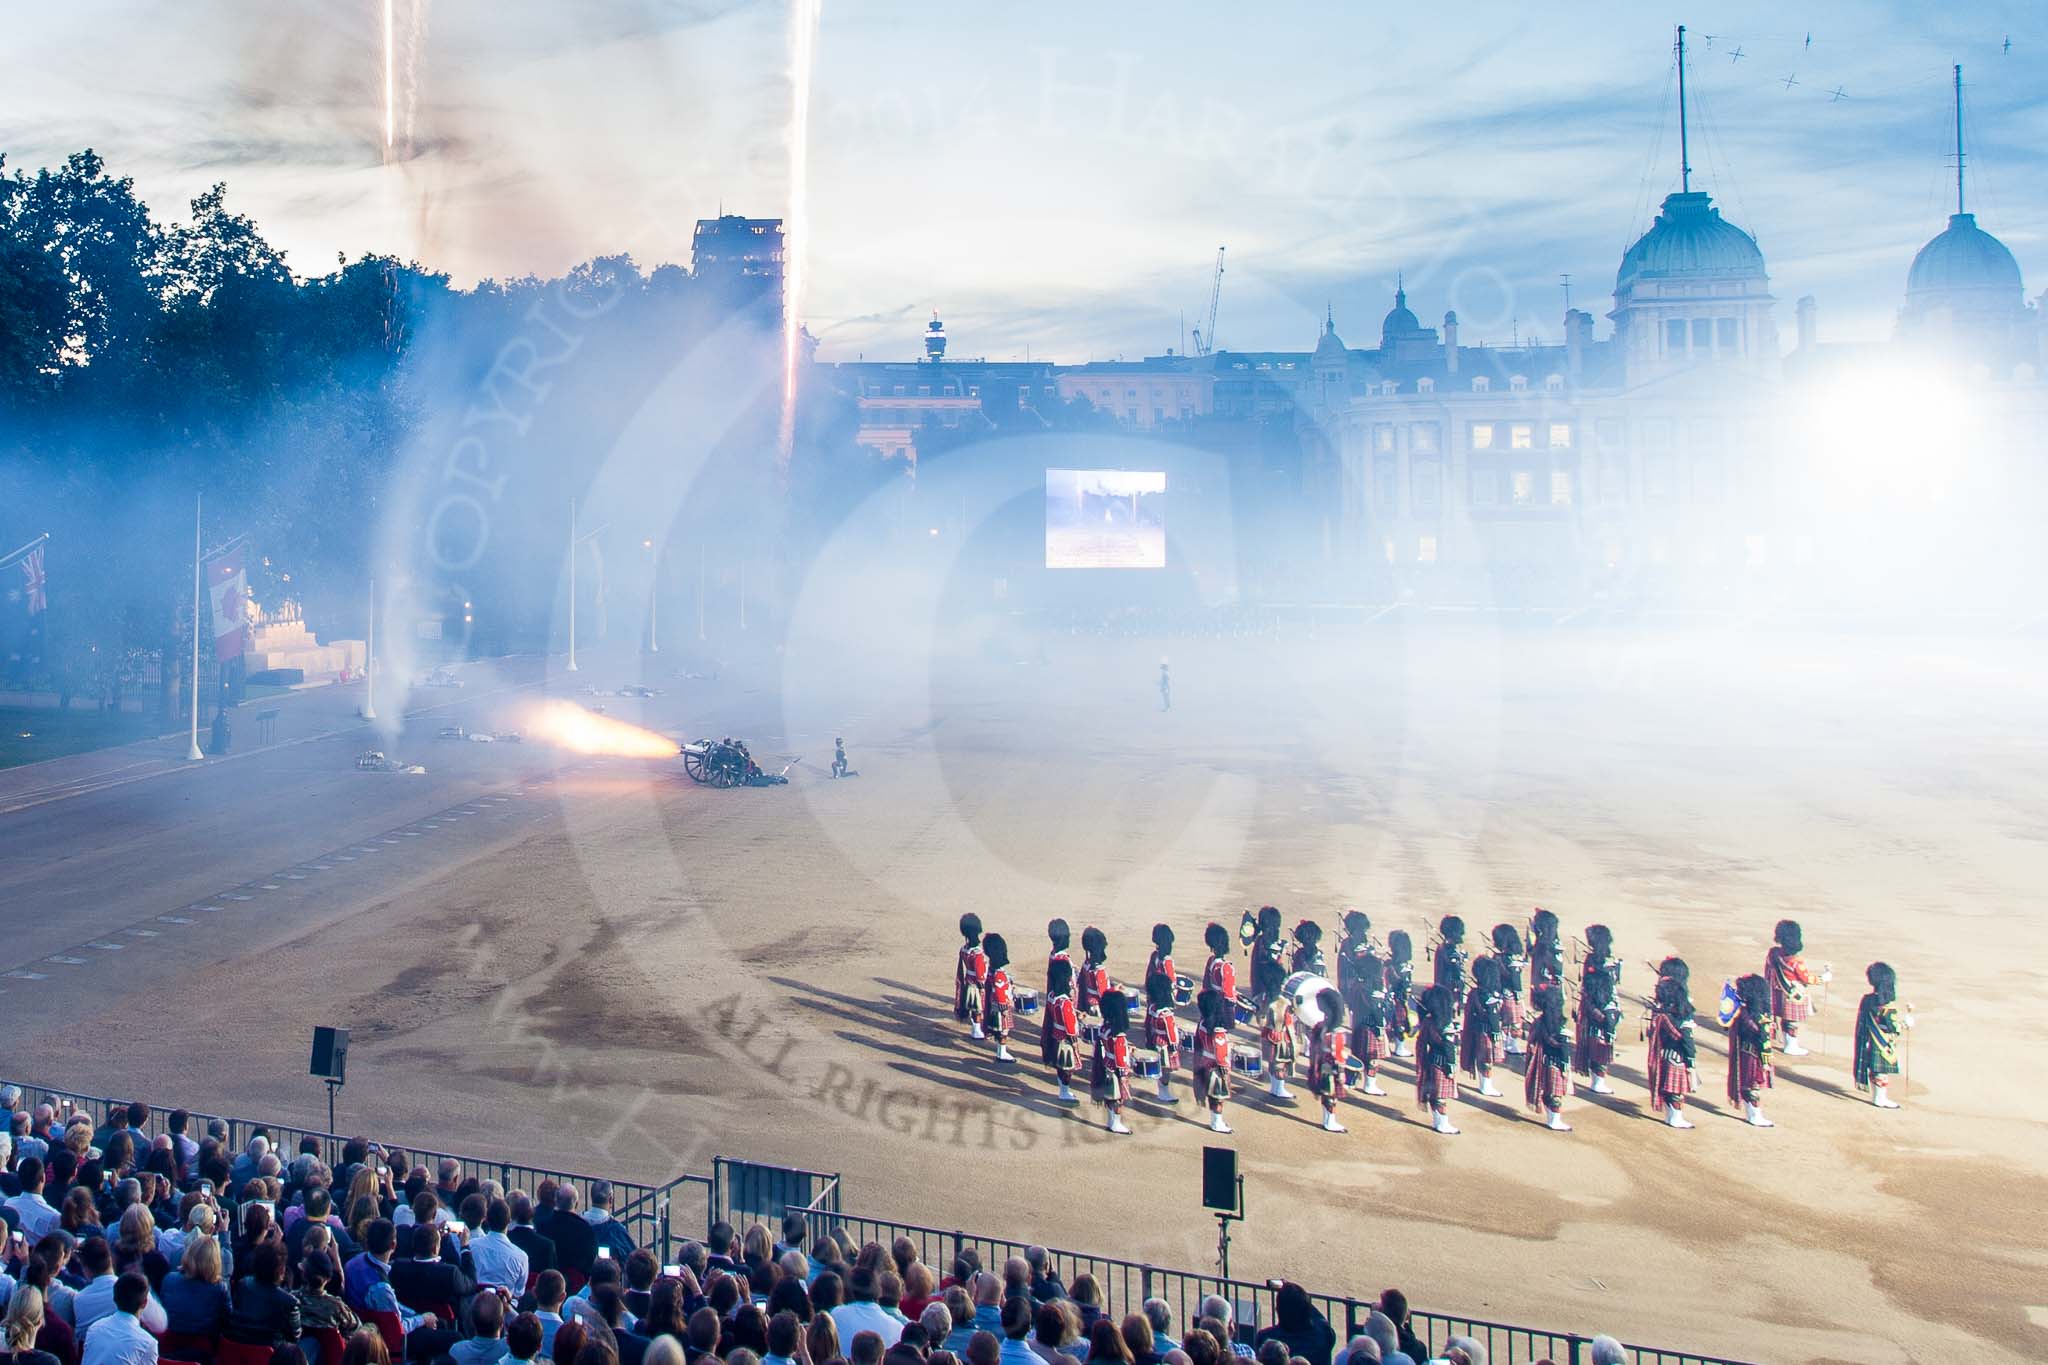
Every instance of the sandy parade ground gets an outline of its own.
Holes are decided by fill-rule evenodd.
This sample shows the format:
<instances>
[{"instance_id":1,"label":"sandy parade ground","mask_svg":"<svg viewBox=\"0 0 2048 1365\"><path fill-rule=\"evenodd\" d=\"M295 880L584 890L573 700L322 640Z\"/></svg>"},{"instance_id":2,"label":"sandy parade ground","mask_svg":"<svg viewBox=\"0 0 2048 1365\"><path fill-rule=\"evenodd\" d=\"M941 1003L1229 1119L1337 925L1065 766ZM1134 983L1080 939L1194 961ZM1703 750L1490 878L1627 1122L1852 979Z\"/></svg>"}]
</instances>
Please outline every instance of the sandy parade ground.
<instances>
[{"instance_id":1,"label":"sandy parade ground","mask_svg":"<svg viewBox=\"0 0 2048 1365\"><path fill-rule=\"evenodd\" d=\"M1038 985L1052 915L1108 931L1113 973L1137 976L1155 920L1177 927L1181 970L1199 970L1202 926L1266 902L1336 929L1346 904L1414 934L1453 910L1483 932L1547 905L1574 931L1605 921L1629 963L1618 1097L1570 1101L1571 1135L1548 1133L1518 1099L1458 1102L1456 1139L1430 1133L1404 1063L1389 1064L1389 1099L1345 1102L1346 1135L1319 1132L1312 1100L1231 1106L1248 1187L1232 1270L1349 1294L1400 1284L1419 1307L1766 1361L2032 1360L2048 1354L2048 1149L2043 1145L2048 929L2034 903L2048 875L2048 785L2038 642L1423 624L1222 639L958 636L919 651L793 645L769 666L713 681L599 662L547 686L645 679L663 695L607 708L665 733L746 735L771 771L795 758L789 787L721 791L690 785L673 764L434 740L440 723L516 723L539 671L472 666L470 687L409 724L399 743L428 774L358 774L348 760L370 740L345 724L203 769L0 806L0 906L10 933L8 1073L51 1085L308 1123L324 1118L323 1092L303 1074L309 1029L330 1022L355 1030L341 1128L655 1181L724 1153L843 1172L849 1211L1203 1269L1214 1262L1215 1226L1199 1207L1200 1124L1190 1106L1135 1105L1133 1138L1109 1139L1099 1105L1059 1106L1028 1031L1010 1068L966 1040L949 1015L956 916L970 908L1010 940L1022 984ZM1774 920L1801 919L1811 960L1834 967L1808 1058L1781 1066L1769 1131L1747 1128L1721 1096L1723 1044L1711 1014L1721 978L1759 969ZM1655 958L1676 950L1692 962L1703 1044L1698 1130L1669 1132L1645 1108L1635 1003ZM1903 1112L1877 1112L1848 1087L1849 1037L1865 963L1885 958L1917 1012ZM858 779L827 780L832 735L844 734ZM1162 713L1154 685L1161 654L1173 660L1174 709Z\"/></svg>"}]
</instances>

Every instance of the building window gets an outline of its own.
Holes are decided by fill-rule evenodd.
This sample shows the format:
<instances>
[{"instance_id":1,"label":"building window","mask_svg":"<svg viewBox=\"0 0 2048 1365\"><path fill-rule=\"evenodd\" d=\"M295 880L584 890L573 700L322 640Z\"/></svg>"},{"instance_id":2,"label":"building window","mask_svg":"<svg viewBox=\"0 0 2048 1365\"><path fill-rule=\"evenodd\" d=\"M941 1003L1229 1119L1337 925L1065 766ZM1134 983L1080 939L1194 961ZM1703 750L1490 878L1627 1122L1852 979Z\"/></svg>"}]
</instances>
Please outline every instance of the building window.
<instances>
[{"instance_id":1,"label":"building window","mask_svg":"<svg viewBox=\"0 0 2048 1365\"><path fill-rule=\"evenodd\" d=\"M1375 496L1378 503L1383 509L1391 510L1395 508L1397 499L1397 470L1394 460L1382 459L1375 462Z\"/></svg>"},{"instance_id":2,"label":"building window","mask_svg":"<svg viewBox=\"0 0 2048 1365\"><path fill-rule=\"evenodd\" d=\"M1495 504L1498 498L1497 479L1496 471L1489 469L1474 469L1470 471L1471 499L1474 506L1490 506Z\"/></svg>"},{"instance_id":3,"label":"building window","mask_svg":"<svg viewBox=\"0 0 2048 1365\"><path fill-rule=\"evenodd\" d=\"M1441 476L1440 465L1435 461L1418 461L1411 466L1412 499L1417 508L1435 508L1439 503Z\"/></svg>"},{"instance_id":4,"label":"building window","mask_svg":"<svg viewBox=\"0 0 2048 1365\"><path fill-rule=\"evenodd\" d=\"M1417 389L1419 394L1430 394L1434 392L1434 379L1429 377L1423 377L1417 380Z\"/></svg>"},{"instance_id":5,"label":"building window","mask_svg":"<svg viewBox=\"0 0 2048 1365\"><path fill-rule=\"evenodd\" d=\"M1469 425L1469 447L1476 450L1492 448L1494 443L1494 426L1490 423L1474 423Z\"/></svg>"},{"instance_id":6,"label":"building window","mask_svg":"<svg viewBox=\"0 0 2048 1365\"><path fill-rule=\"evenodd\" d=\"M1570 423L1554 423L1549 424L1548 443L1551 448L1570 448L1573 443L1573 430Z\"/></svg>"},{"instance_id":7,"label":"building window","mask_svg":"<svg viewBox=\"0 0 2048 1365\"><path fill-rule=\"evenodd\" d=\"M1665 326L1665 339L1667 351L1672 354L1683 354L1686 349L1686 323L1681 319L1668 320Z\"/></svg>"},{"instance_id":8,"label":"building window","mask_svg":"<svg viewBox=\"0 0 2048 1365\"><path fill-rule=\"evenodd\" d=\"M894 386L893 392L893 396L900 397L905 396L906 392L906 386L898 384Z\"/></svg>"},{"instance_id":9,"label":"building window","mask_svg":"<svg viewBox=\"0 0 2048 1365\"><path fill-rule=\"evenodd\" d=\"M1645 497L1651 501L1665 501L1673 496L1673 462L1669 455L1653 454L1645 458Z\"/></svg>"},{"instance_id":10,"label":"building window","mask_svg":"<svg viewBox=\"0 0 2048 1365\"><path fill-rule=\"evenodd\" d=\"M1417 559L1419 564L1434 564L1437 560L1437 538L1432 535L1424 535L1419 538Z\"/></svg>"},{"instance_id":11,"label":"building window","mask_svg":"<svg viewBox=\"0 0 2048 1365\"><path fill-rule=\"evenodd\" d=\"M1421 453L1436 453L1439 449L1439 426L1434 423L1413 423L1409 429L1409 447L1412 452Z\"/></svg>"},{"instance_id":12,"label":"building window","mask_svg":"<svg viewBox=\"0 0 2048 1365\"><path fill-rule=\"evenodd\" d=\"M1712 323L1710 319L1701 318L1692 320L1691 326L1692 346L1694 351L1703 353L1710 350L1712 343Z\"/></svg>"},{"instance_id":13,"label":"building window","mask_svg":"<svg viewBox=\"0 0 2048 1365\"><path fill-rule=\"evenodd\" d=\"M1529 424L1511 424L1510 435L1510 448L1518 450L1533 449L1533 426Z\"/></svg>"},{"instance_id":14,"label":"building window","mask_svg":"<svg viewBox=\"0 0 2048 1365\"><path fill-rule=\"evenodd\" d=\"M1526 376L1517 374L1510 377L1510 389L1514 392L1521 392L1527 390L1528 382Z\"/></svg>"},{"instance_id":15,"label":"building window","mask_svg":"<svg viewBox=\"0 0 2048 1365\"><path fill-rule=\"evenodd\" d=\"M1672 441L1672 426L1669 419L1654 418L1644 421L1642 429L1643 442L1646 446L1657 449L1668 448Z\"/></svg>"},{"instance_id":16,"label":"building window","mask_svg":"<svg viewBox=\"0 0 2048 1365\"><path fill-rule=\"evenodd\" d=\"M1390 425L1381 424L1374 427L1374 449L1381 452L1391 452L1394 448L1394 428Z\"/></svg>"},{"instance_id":17,"label":"building window","mask_svg":"<svg viewBox=\"0 0 2048 1365\"><path fill-rule=\"evenodd\" d=\"M1716 320L1717 347L1721 352L1732 354L1739 350L1739 327L1736 319L1724 317Z\"/></svg>"},{"instance_id":18,"label":"building window","mask_svg":"<svg viewBox=\"0 0 2048 1365\"><path fill-rule=\"evenodd\" d=\"M1519 469L1511 472L1511 501L1518 506L1532 505L1535 500L1535 476L1533 470Z\"/></svg>"},{"instance_id":19,"label":"building window","mask_svg":"<svg viewBox=\"0 0 2048 1365\"><path fill-rule=\"evenodd\" d=\"M1163 408L1156 406L1153 409L1153 420L1155 424L1163 422L1165 414Z\"/></svg>"},{"instance_id":20,"label":"building window","mask_svg":"<svg viewBox=\"0 0 2048 1365\"><path fill-rule=\"evenodd\" d=\"M1137 396L1137 390L1134 387L1126 389L1125 395L1126 399L1135 399Z\"/></svg>"},{"instance_id":21,"label":"building window","mask_svg":"<svg viewBox=\"0 0 2048 1365\"><path fill-rule=\"evenodd\" d=\"M978 384L972 384L968 386L968 397L979 398L980 394L980 390Z\"/></svg>"},{"instance_id":22,"label":"building window","mask_svg":"<svg viewBox=\"0 0 2048 1365\"><path fill-rule=\"evenodd\" d=\"M1622 444L1622 425L1619 419L1608 418L1599 420L1596 424L1597 437L1600 444L1607 447L1615 447Z\"/></svg>"},{"instance_id":23,"label":"building window","mask_svg":"<svg viewBox=\"0 0 2048 1365\"><path fill-rule=\"evenodd\" d=\"M1566 470L1552 470L1550 476L1550 501L1553 506L1568 506L1573 502L1572 473Z\"/></svg>"},{"instance_id":24,"label":"building window","mask_svg":"<svg viewBox=\"0 0 2048 1365\"><path fill-rule=\"evenodd\" d=\"M1627 502L1627 476L1626 467L1620 460L1608 460L1601 465L1600 488L1601 501L1607 506L1621 506Z\"/></svg>"},{"instance_id":25,"label":"building window","mask_svg":"<svg viewBox=\"0 0 2048 1365\"><path fill-rule=\"evenodd\" d=\"M1546 377L1546 389L1551 392L1561 392L1565 386L1564 376L1553 373Z\"/></svg>"},{"instance_id":26,"label":"building window","mask_svg":"<svg viewBox=\"0 0 2048 1365\"><path fill-rule=\"evenodd\" d=\"M1473 377L1472 386L1473 391L1479 393L1489 392L1490 386L1490 378L1482 375Z\"/></svg>"},{"instance_id":27,"label":"building window","mask_svg":"<svg viewBox=\"0 0 2048 1365\"><path fill-rule=\"evenodd\" d=\"M1722 442L1722 425L1717 419L1701 418L1691 421L1689 429L1689 441L1695 449L1719 449Z\"/></svg>"}]
</instances>

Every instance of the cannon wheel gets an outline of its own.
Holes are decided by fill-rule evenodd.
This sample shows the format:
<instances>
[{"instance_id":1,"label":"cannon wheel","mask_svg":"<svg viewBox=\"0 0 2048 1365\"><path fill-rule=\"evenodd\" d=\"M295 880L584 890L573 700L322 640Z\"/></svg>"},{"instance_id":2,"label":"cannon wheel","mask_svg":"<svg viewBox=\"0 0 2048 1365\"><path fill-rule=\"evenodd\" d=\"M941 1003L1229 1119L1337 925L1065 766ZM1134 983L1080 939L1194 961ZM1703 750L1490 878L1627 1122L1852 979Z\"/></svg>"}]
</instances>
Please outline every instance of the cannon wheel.
<instances>
[{"instance_id":1,"label":"cannon wheel","mask_svg":"<svg viewBox=\"0 0 2048 1365\"><path fill-rule=\"evenodd\" d=\"M720 754L718 762L711 769L713 785L722 788L731 788L739 785L742 778L742 772L735 758L729 754Z\"/></svg>"},{"instance_id":2,"label":"cannon wheel","mask_svg":"<svg viewBox=\"0 0 2048 1365\"><path fill-rule=\"evenodd\" d=\"M683 762L686 775L696 782L703 784L712 783L711 772L707 765L705 752L694 748L685 748L683 755Z\"/></svg>"}]
</instances>

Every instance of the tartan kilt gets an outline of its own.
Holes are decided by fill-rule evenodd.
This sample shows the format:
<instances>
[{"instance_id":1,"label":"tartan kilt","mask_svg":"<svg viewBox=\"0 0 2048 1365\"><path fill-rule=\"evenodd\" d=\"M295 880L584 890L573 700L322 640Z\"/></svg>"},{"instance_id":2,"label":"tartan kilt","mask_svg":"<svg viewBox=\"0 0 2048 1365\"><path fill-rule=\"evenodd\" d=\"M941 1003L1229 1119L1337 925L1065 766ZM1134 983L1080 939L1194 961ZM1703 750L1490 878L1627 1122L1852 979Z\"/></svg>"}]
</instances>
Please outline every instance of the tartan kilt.
<instances>
[{"instance_id":1,"label":"tartan kilt","mask_svg":"<svg viewBox=\"0 0 2048 1365\"><path fill-rule=\"evenodd\" d=\"M1009 1032L1011 1019L1010 1009L989 1003L983 1008L982 1017L984 1031L992 1037L999 1039L1006 1037Z\"/></svg>"},{"instance_id":2,"label":"tartan kilt","mask_svg":"<svg viewBox=\"0 0 2048 1365\"><path fill-rule=\"evenodd\" d=\"M1503 994L1503 1015L1505 1028L1510 1033L1519 1033L1525 1018L1525 1007L1523 999L1518 994Z\"/></svg>"},{"instance_id":3,"label":"tartan kilt","mask_svg":"<svg viewBox=\"0 0 2048 1365\"><path fill-rule=\"evenodd\" d=\"M1570 1097L1573 1092L1573 1083L1567 1070L1561 1066L1554 1066L1543 1060L1532 1060L1524 1079L1525 1099L1531 1109L1543 1110Z\"/></svg>"},{"instance_id":4,"label":"tartan kilt","mask_svg":"<svg viewBox=\"0 0 2048 1365\"><path fill-rule=\"evenodd\" d=\"M1092 1051L1089 1071L1091 1086L1096 1089L1102 1089L1107 1083L1108 1072L1103 1041L1099 1040Z\"/></svg>"},{"instance_id":5,"label":"tartan kilt","mask_svg":"<svg viewBox=\"0 0 2048 1365\"><path fill-rule=\"evenodd\" d=\"M1741 1102L1748 1091L1770 1089L1773 1083L1773 1068L1765 1063L1761 1057L1745 1048L1738 1047L1731 1052L1728 1076L1728 1098L1733 1102Z\"/></svg>"},{"instance_id":6,"label":"tartan kilt","mask_svg":"<svg viewBox=\"0 0 2048 1365\"><path fill-rule=\"evenodd\" d=\"M1583 1075L1591 1074L1595 1068L1604 1070L1612 1065L1614 1049L1612 1040L1600 1037L1597 1030L1590 1021L1582 1017L1577 1021L1572 1059L1572 1069Z\"/></svg>"},{"instance_id":7,"label":"tartan kilt","mask_svg":"<svg viewBox=\"0 0 2048 1365\"><path fill-rule=\"evenodd\" d=\"M1195 1079L1203 1100L1212 1103L1220 1103L1229 1098L1230 1085L1226 1069L1216 1066L1196 1067Z\"/></svg>"},{"instance_id":8,"label":"tartan kilt","mask_svg":"<svg viewBox=\"0 0 2048 1365\"><path fill-rule=\"evenodd\" d=\"M956 1017L961 1020L979 1019L983 1014L983 988L979 982L969 980L957 986L955 1011Z\"/></svg>"},{"instance_id":9,"label":"tartan kilt","mask_svg":"<svg viewBox=\"0 0 2048 1365\"><path fill-rule=\"evenodd\" d=\"M1694 1073L1685 1063L1682 1057L1667 1050L1653 1045L1650 1050L1646 1068L1646 1080L1653 1095L1661 1106L1689 1094L1696 1088Z\"/></svg>"},{"instance_id":10,"label":"tartan kilt","mask_svg":"<svg viewBox=\"0 0 2048 1365\"><path fill-rule=\"evenodd\" d=\"M1457 1097L1457 1084L1455 1073L1438 1070L1418 1059L1416 1078L1418 1103L1426 1108L1440 1102L1449 1102Z\"/></svg>"},{"instance_id":11,"label":"tartan kilt","mask_svg":"<svg viewBox=\"0 0 2048 1365\"><path fill-rule=\"evenodd\" d=\"M1109 1092L1105 1099L1107 1103L1115 1105L1126 1105L1131 1099L1131 1077L1129 1071L1106 1071Z\"/></svg>"},{"instance_id":12,"label":"tartan kilt","mask_svg":"<svg viewBox=\"0 0 2048 1365\"><path fill-rule=\"evenodd\" d=\"M1342 1067L1329 1064L1324 1058L1318 1057L1311 1060L1307 1078L1310 1089L1321 1098L1335 1100L1345 1098L1346 1090Z\"/></svg>"},{"instance_id":13,"label":"tartan kilt","mask_svg":"<svg viewBox=\"0 0 2048 1365\"><path fill-rule=\"evenodd\" d=\"M1774 980L1771 985L1771 1007L1774 1017L1782 1022L1799 1023L1811 1017L1812 1009L1810 989L1806 994L1795 997Z\"/></svg>"},{"instance_id":14,"label":"tartan kilt","mask_svg":"<svg viewBox=\"0 0 2048 1365\"><path fill-rule=\"evenodd\" d=\"M1077 1065L1078 1051L1073 1038L1058 1034L1048 1027L1041 1036L1041 1055L1046 1065L1063 1072L1072 1072Z\"/></svg>"},{"instance_id":15,"label":"tartan kilt","mask_svg":"<svg viewBox=\"0 0 2048 1365\"><path fill-rule=\"evenodd\" d=\"M1261 1050L1263 1058L1269 1068L1290 1067L1296 1059L1296 1044L1291 1032L1283 1029L1277 1037L1261 1030Z\"/></svg>"},{"instance_id":16,"label":"tartan kilt","mask_svg":"<svg viewBox=\"0 0 2048 1365\"><path fill-rule=\"evenodd\" d=\"M1354 1027L1351 1037L1351 1052L1370 1064L1386 1059L1391 1055L1391 1045L1386 1028Z\"/></svg>"},{"instance_id":17,"label":"tartan kilt","mask_svg":"<svg viewBox=\"0 0 2048 1365\"><path fill-rule=\"evenodd\" d=\"M1502 1035L1469 1030L1461 1037L1461 1066L1469 1073L1476 1073L1481 1065L1492 1067L1501 1065L1506 1057Z\"/></svg>"}]
</instances>

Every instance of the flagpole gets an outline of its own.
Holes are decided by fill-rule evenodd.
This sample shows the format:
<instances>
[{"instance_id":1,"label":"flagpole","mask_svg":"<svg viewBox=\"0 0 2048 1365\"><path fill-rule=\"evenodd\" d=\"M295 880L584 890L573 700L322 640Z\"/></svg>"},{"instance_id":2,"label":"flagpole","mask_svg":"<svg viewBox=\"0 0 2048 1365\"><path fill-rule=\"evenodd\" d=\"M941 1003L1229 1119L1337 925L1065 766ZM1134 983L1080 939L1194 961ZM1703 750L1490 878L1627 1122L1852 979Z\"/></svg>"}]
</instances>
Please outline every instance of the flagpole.
<instances>
[{"instance_id":1,"label":"flagpole","mask_svg":"<svg viewBox=\"0 0 2048 1365\"><path fill-rule=\"evenodd\" d=\"M201 761L204 756L198 743L199 683L199 644L202 627L201 607L202 603L201 521L203 508L203 493L195 494L194 614L192 654L189 745L186 757L188 761Z\"/></svg>"}]
</instances>

